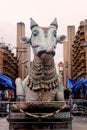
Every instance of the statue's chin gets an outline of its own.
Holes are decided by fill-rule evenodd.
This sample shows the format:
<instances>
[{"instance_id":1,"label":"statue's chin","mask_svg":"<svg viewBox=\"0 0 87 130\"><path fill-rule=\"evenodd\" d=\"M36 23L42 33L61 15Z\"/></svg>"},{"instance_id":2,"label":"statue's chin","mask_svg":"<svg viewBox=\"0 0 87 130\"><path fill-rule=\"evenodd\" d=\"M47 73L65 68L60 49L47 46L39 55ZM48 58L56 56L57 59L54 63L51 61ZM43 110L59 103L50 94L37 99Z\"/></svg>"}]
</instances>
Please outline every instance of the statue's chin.
<instances>
[{"instance_id":1,"label":"statue's chin","mask_svg":"<svg viewBox=\"0 0 87 130\"><path fill-rule=\"evenodd\" d=\"M46 52L46 50L44 50L39 52L37 53L39 54L35 55L35 61L38 63L44 63L42 62L47 63L52 62L53 58L55 54L55 52L54 51L50 52Z\"/></svg>"},{"instance_id":2,"label":"statue's chin","mask_svg":"<svg viewBox=\"0 0 87 130\"><path fill-rule=\"evenodd\" d=\"M45 53L41 55L40 59L45 60L53 59L52 58L53 56L54 55Z\"/></svg>"}]
</instances>

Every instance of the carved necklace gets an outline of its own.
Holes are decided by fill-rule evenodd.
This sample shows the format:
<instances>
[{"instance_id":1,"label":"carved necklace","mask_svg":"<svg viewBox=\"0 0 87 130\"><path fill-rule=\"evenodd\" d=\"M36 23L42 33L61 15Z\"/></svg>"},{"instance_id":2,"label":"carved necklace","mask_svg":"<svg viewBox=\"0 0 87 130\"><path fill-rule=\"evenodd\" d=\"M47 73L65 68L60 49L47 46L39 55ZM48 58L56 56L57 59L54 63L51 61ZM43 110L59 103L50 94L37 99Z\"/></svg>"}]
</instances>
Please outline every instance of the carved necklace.
<instances>
[{"instance_id":1,"label":"carved necklace","mask_svg":"<svg viewBox=\"0 0 87 130\"><path fill-rule=\"evenodd\" d=\"M53 62L49 64L43 63L45 64L39 64L34 61L33 62L30 74L27 85L29 88L35 91L43 89L46 90L54 89L54 88L58 87L58 77L56 72L56 68L54 62Z\"/></svg>"}]
</instances>

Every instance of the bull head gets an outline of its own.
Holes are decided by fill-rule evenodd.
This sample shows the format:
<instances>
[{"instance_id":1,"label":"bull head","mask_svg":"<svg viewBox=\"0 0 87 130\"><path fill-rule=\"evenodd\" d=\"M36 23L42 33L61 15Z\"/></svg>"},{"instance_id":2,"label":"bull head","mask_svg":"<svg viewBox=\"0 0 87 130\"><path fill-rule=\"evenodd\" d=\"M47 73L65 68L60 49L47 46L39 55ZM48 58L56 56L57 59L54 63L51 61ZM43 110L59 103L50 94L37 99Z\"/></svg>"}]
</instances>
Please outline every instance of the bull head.
<instances>
[{"instance_id":1,"label":"bull head","mask_svg":"<svg viewBox=\"0 0 87 130\"><path fill-rule=\"evenodd\" d=\"M66 38L65 35L62 35L57 37L57 27L58 29L57 19L55 18L51 23L49 27L40 27L31 17L30 22L30 28L32 32L31 36L30 38L22 37L21 40L23 43L30 43L33 49L34 54L39 57L45 53L47 54L51 54L53 57L55 54L55 50L57 43L63 43L63 42L65 39Z\"/></svg>"}]
</instances>

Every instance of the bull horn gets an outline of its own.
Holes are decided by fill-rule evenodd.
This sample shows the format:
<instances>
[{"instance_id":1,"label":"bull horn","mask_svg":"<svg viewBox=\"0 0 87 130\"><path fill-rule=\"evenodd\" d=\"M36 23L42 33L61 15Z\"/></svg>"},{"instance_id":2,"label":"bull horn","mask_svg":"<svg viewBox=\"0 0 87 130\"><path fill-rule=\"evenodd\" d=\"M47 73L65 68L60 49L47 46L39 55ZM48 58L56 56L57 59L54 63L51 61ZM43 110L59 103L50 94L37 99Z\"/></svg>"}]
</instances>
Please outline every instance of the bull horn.
<instances>
[{"instance_id":1,"label":"bull horn","mask_svg":"<svg viewBox=\"0 0 87 130\"><path fill-rule=\"evenodd\" d=\"M31 30L34 26L38 26L38 25L31 17L30 20L30 28Z\"/></svg>"},{"instance_id":2,"label":"bull horn","mask_svg":"<svg viewBox=\"0 0 87 130\"><path fill-rule=\"evenodd\" d=\"M58 27L57 19L55 18L50 25L52 25L56 26L57 29Z\"/></svg>"}]
</instances>

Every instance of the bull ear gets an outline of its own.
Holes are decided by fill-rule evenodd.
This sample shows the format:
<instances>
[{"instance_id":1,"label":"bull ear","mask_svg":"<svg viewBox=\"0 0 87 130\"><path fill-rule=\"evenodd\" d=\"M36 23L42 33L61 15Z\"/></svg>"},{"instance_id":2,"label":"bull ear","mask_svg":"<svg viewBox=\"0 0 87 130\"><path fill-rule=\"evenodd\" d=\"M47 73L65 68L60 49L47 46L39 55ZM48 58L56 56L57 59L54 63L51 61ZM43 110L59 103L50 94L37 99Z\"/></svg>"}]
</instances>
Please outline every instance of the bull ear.
<instances>
[{"instance_id":1,"label":"bull ear","mask_svg":"<svg viewBox=\"0 0 87 130\"><path fill-rule=\"evenodd\" d=\"M61 43L61 44L65 42L66 36L65 35L61 35L57 37L57 43Z\"/></svg>"},{"instance_id":2,"label":"bull ear","mask_svg":"<svg viewBox=\"0 0 87 130\"><path fill-rule=\"evenodd\" d=\"M57 19L55 18L50 25L52 25L56 26L57 29L58 27Z\"/></svg>"},{"instance_id":3,"label":"bull ear","mask_svg":"<svg viewBox=\"0 0 87 130\"><path fill-rule=\"evenodd\" d=\"M30 43L31 45L31 39L27 37L21 37L20 40L21 43L26 44Z\"/></svg>"},{"instance_id":4,"label":"bull ear","mask_svg":"<svg viewBox=\"0 0 87 130\"><path fill-rule=\"evenodd\" d=\"M31 31L34 26L38 26L38 25L31 17L30 19L30 30L31 28Z\"/></svg>"}]
</instances>

